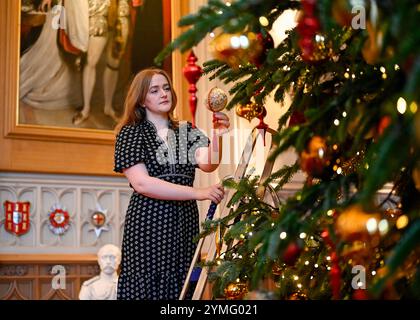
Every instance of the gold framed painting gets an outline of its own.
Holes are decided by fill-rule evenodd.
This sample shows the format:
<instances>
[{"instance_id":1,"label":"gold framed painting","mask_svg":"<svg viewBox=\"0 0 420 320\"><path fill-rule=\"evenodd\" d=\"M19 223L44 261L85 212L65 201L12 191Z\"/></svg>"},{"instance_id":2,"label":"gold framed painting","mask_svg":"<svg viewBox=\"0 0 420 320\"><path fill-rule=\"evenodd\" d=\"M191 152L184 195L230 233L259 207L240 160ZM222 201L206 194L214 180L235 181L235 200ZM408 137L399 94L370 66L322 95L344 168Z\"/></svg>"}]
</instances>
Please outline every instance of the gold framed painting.
<instances>
[{"instance_id":1,"label":"gold framed painting","mask_svg":"<svg viewBox=\"0 0 420 320\"><path fill-rule=\"evenodd\" d=\"M143 68L152 66L154 57L173 37L172 27L179 18L181 1L169 0L152 1L148 0L4 0L2 5L9 14L5 34L9 34L5 57L9 86L7 92L11 94L10 105L7 109L6 133L8 137L42 138L63 141L75 141L87 143L113 143L113 130L123 111L124 98L130 82L135 73ZM169 57L162 66L170 74L177 74L172 71L173 62ZM172 77L175 83L182 80Z\"/></svg>"}]
</instances>

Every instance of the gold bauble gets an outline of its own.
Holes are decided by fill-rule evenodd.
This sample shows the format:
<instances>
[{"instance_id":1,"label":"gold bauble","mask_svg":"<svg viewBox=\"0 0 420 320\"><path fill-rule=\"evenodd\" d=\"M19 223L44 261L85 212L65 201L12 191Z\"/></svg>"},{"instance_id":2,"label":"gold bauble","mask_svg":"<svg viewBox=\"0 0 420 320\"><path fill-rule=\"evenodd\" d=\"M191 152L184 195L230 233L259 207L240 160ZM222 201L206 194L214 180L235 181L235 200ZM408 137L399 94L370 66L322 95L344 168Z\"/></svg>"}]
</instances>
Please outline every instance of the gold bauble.
<instances>
[{"instance_id":1,"label":"gold bauble","mask_svg":"<svg viewBox=\"0 0 420 320\"><path fill-rule=\"evenodd\" d=\"M264 107L261 105L254 102L250 102L245 105L237 105L236 110L236 114L240 117L242 117L250 121L253 119L258 117L264 111Z\"/></svg>"},{"instance_id":2,"label":"gold bauble","mask_svg":"<svg viewBox=\"0 0 420 320\"><path fill-rule=\"evenodd\" d=\"M308 300L308 299L307 295L301 292L296 292L292 294L288 297L287 301L288 300Z\"/></svg>"},{"instance_id":3,"label":"gold bauble","mask_svg":"<svg viewBox=\"0 0 420 320\"><path fill-rule=\"evenodd\" d=\"M243 299L243 297L247 294L248 290L248 288L247 283L241 282L234 282L234 283L227 284L229 285L224 289L225 298L229 300L238 300Z\"/></svg>"},{"instance_id":4,"label":"gold bauble","mask_svg":"<svg viewBox=\"0 0 420 320\"><path fill-rule=\"evenodd\" d=\"M213 40L210 44L210 49L215 59L225 62L234 69L240 68L238 66L245 65L250 62L253 63L258 60L262 53L264 48L262 42L254 32L248 32L243 34L237 33L236 34L222 33Z\"/></svg>"},{"instance_id":5,"label":"gold bauble","mask_svg":"<svg viewBox=\"0 0 420 320\"><path fill-rule=\"evenodd\" d=\"M320 150L323 150L322 154L326 154L327 145L325 139L319 136L315 136L309 141L308 145L308 149L307 147L308 152L311 156L315 156L320 154Z\"/></svg>"},{"instance_id":6,"label":"gold bauble","mask_svg":"<svg viewBox=\"0 0 420 320\"><path fill-rule=\"evenodd\" d=\"M209 110L213 112L217 112L223 110L225 107L227 103L227 94L221 89L217 87L213 87L209 92L207 96L206 102L206 106Z\"/></svg>"},{"instance_id":7,"label":"gold bauble","mask_svg":"<svg viewBox=\"0 0 420 320\"><path fill-rule=\"evenodd\" d=\"M381 217L379 213L368 213L359 205L353 205L348 208L339 214L335 223L335 229L337 234L342 240L347 241L355 241L353 240L367 241L372 240L372 236L378 232L377 228L374 230L368 230L367 224L370 219L375 219L378 223Z\"/></svg>"}]
</instances>

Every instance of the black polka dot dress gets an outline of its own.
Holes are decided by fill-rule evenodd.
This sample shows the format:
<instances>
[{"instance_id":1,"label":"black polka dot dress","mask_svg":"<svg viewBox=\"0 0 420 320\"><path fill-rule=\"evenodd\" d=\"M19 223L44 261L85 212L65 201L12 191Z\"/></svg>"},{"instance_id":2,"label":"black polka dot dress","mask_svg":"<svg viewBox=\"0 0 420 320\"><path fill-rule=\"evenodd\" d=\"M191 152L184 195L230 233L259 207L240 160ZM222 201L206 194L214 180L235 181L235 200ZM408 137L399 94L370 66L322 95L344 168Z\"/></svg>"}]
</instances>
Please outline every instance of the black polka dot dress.
<instances>
[{"instance_id":1,"label":"black polka dot dress","mask_svg":"<svg viewBox=\"0 0 420 320\"><path fill-rule=\"evenodd\" d=\"M127 211L125 221L122 249L121 269L118 282L117 298L121 300L145 299L150 300L163 300L178 299L182 287L196 248L196 244L192 239L199 234L199 218L196 200L185 201L159 200L145 196L134 191L131 197ZM178 128L170 120L167 144L158 136L156 128L148 119L136 125L128 125L123 127L117 137L115 148L115 164L114 171L119 172L140 162L144 163L150 176L173 183L188 186L193 186L196 165L194 158L196 148L209 145L209 140L199 129L195 128L188 122L179 122Z\"/></svg>"}]
</instances>

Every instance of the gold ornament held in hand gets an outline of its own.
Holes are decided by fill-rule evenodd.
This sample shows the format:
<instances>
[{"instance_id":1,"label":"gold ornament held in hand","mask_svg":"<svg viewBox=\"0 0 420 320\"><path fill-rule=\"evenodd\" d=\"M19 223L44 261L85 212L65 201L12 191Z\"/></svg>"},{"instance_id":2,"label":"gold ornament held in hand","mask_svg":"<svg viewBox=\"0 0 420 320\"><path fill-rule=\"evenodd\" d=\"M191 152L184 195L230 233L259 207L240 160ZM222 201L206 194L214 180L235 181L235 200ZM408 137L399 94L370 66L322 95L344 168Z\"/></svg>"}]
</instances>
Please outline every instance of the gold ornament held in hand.
<instances>
[{"instance_id":1,"label":"gold ornament held in hand","mask_svg":"<svg viewBox=\"0 0 420 320\"><path fill-rule=\"evenodd\" d=\"M227 94L221 89L217 87L213 87L209 92L206 101L206 106L209 110L213 112L217 112L222 110L226 107L227 101Z\"/></svg>"}]
</instances>

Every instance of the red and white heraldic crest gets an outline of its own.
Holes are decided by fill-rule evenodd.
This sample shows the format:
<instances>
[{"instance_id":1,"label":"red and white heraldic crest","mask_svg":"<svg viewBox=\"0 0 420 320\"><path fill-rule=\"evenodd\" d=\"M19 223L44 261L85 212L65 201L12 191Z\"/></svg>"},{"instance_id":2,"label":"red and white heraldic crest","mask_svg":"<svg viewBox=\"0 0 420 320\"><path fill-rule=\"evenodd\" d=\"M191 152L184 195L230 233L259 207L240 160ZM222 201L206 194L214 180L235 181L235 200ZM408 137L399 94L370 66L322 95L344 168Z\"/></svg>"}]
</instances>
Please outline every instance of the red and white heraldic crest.
<instances>
[{"instance_id":1,"label":"red and white heraldic crest","mask_svg":"<svg viewBox=\"0 0 420 320\"><path fill-rule=\"evenodd\" d=\"M26 233L29 231L30 225L29 215L30 211L30 202L18 202L4 201L5 215L5 228L7 232L13 233L17 235L21 235Z\"/></svg>"},{"instance_id":2,"label":"red and white heraldic crest","mask_svg":"<svg viewBox=\"0 0 420 320\"><path fill-rule=\"evenodd\" d=\"M49 214L49 223L48 227L54 234L59 235L64 234L69 228L70 217L68 212L65 208L58 204L55 204L50 210L48 216Z\"/></svg>"}]
</instances>

